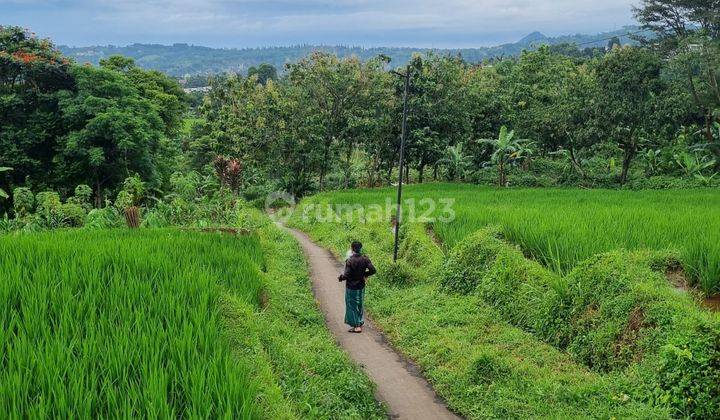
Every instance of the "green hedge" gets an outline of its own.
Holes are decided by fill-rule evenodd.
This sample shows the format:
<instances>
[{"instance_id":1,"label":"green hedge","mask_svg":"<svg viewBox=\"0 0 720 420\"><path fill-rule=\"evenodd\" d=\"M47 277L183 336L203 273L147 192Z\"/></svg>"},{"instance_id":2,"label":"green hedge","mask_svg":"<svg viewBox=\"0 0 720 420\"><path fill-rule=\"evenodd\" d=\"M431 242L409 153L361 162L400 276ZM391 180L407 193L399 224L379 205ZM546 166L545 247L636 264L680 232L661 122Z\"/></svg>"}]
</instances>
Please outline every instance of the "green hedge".
<instances>
[{"instance_id":1,"label":"green hedge","mask_svg":"<svg viewBox=\"0 0 720 420\"><path fill-rule=\"evenodd\" d=\"M672 254L653 252L634 252L618 251L596 256L584 262L563 278L526 258L518 248L508 245L499 238L498 230L490 228L476 232L455 247L444 266L441 283L445 289L463 294L476 293L486 302L494 307L505 320L568 352L577 360L598 371L605 372L618 371L640 365L644 371L653 371L654 375L643 375L642 394L651 394L657 403L668 404L685 416L720 417L720 322L717 315L701 310L686 292L674 289L660 270L675 261Z\"/></svg>"}]
</instances>

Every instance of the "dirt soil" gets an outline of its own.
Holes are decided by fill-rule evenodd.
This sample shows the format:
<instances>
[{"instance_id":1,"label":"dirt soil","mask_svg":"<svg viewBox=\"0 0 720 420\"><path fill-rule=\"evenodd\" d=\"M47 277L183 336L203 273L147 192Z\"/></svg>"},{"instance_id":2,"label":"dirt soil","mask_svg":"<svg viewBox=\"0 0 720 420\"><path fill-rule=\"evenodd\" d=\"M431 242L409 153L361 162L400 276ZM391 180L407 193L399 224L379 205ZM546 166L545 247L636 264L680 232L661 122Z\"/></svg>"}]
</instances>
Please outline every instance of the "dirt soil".
<instances>
[{"instance_id":1,"label":"dirt soil","mask_svg":"<svg viewBox=\"0 0 720 420\"><path fill-rule=\"evenodd\" d=\"M670 269L665 272L665 275L669 282L677 289L692 294L696 296L701 305L708 310L717 312L720 311L720 295L717 295L708 297L703 294L694 288L690 286L684 271L680 268L675 267Z\"/></svg>"}]
</instances>

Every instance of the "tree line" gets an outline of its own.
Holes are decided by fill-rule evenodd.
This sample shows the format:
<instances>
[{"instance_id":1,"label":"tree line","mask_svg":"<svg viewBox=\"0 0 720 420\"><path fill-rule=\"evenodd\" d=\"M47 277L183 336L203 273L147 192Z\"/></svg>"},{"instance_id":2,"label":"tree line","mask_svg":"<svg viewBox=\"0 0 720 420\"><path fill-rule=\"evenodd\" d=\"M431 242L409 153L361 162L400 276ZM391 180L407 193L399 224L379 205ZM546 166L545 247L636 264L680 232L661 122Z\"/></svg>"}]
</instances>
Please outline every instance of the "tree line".
<instances>
[{"instance_id":1,"label":"tree line","mask_svg":"<svg viewBox=\"0 0 720 420\"><path fill-rule=\"evenodd\" d=\"M161 188L178 165L177 157L181 152L177 139L187 107L185 94L176 81L159 72L142 70L129 59L117 56L102 61L99 67L78 65L63 57L50 41L38 38L20 27L0 27L0 165L8 169L0 175L0 185L21 186L37 191L57 190L64 196L70 196L77 185L88 185L93 188L96 206L102 206L108 192L114 193L123 180L134 175L140 176L152 188Z\"/></svg>"},{"instance_id":2,"label":"tree line","mask_svg":"<svg viewBox=\"0 0 720 420\"><path fill-rule=\"evenodd\" d=\"M565 161L579 180L595 177L613 178L613 183L620 186L633 177L695 175L706 180L720 168L720 119L718 11L713 2L688 2L647 0L635 10L637 18L655 34L640 46L621 46L615 40L603 54L571 54L567 48L546 47L485 65L469 64L459 56L415 55L410 63L411 78L406 169L418 183L430 178L469 179L491 166L500 184L507 184L506 170L530 166L534 160ZM217 79L199 111L204 121L196 126L186 148L193 167L199 170L219 154L236 158L244 163L248 181L278 181L284 189L301 194L307 190L391 184L399 153L403 81L393 73L388 57L381 56L365 61L317 52L287 67L282 78L237 77Z\"/></svg>"},{"instance_id":3,"label":"tree line","mask_svg":"<svg viewBox=\"0 0 720 420\"><path fill-rule=\"evenodd\" d=\"M250 198L278 188L300 195L319 189L390 185L396 180L399 154L403 82L389 57L381 55L367 60L317 52L287 66L280 76L272 66L259 66L248 74L213 78L211 90L189 111L189 100L177 81L159 72L140 69L131 59L116 56L103 60L99 66L79 65L64 57L51 42L18 27L1 27L0 32L0 195L10 195L16 187L57 191L62 198L72 197L77 185L90 185L97 208L114 198L128 178L138 177L152 196L161 196L172 188L171 176L178 173L216 176L218 183ZM442 179L510 185L560 185L615 186L658 178L691 179L695 185L717 185L720 162L720 46L717 1L645 0L635 11L637 18L653 36L642 41L640 46L622 46L616 38L604 49L582 50L576 46L547 46L510 58L472 65L458 55L415 54L408 66L411 76L405 170L413 182ZM11 204L0 200L5 211Z\"/></svg>"}]
</instances>

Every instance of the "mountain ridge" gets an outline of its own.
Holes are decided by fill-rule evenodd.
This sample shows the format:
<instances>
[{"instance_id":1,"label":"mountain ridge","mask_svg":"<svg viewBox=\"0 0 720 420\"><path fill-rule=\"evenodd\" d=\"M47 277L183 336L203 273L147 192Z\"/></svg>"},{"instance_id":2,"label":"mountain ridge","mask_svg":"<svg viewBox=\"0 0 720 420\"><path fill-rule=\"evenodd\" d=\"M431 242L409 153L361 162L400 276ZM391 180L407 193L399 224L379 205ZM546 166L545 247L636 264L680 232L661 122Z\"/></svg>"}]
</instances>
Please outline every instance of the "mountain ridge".
<instances>
[{"instance_id":1,"label":"mountain ridge","mask_svg":"<svg viewBox=\"0 0 720 420\"><path fill-rule=\"evenodd\" d=\"M629 36L639 29L635 26L626 26L619 30L594 34L578 34L549 37L537 31L530 33L516 42L489 47L465 48L366 47L335 45L316 45L302 44L290 46L243 48L215 48L182 43L170 45L136 43L124 46L111 45L80 47L59 46L60 50L67 56L80 63L98 64L101 59L114 55L123 55L133 58L140 67L157 70L176 77L203 74L213 74L229 72L246 72L250 67L265 63L272 64L280 70L288 63L296 62L316 50L330 52L342 57L355 55L364 60L382 54L389 56L394 65L402 65L411 59L413 54L431 52L447 55L460 55L469 62L476 63L495 58L519 55L523 50L535 48L540 45L575 44L585 48L604 47L609 39L616 36L625 44L635 42Z\"/></svg>"}]
</instances>

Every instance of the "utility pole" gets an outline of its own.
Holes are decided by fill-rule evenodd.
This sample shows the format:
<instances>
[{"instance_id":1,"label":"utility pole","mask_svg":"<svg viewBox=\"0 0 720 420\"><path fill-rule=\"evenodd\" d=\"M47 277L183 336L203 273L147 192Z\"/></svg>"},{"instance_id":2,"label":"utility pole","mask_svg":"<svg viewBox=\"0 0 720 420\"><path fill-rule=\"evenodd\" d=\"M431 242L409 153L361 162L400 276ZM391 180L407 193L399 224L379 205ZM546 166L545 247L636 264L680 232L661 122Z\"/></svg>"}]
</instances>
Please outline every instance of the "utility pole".
<instances>
[{"instance_id":1,"label":"utility pole","mask_svg":"<svg viewBox=\"0 0 720 420\"><path fill-rule=\"evenodd\" d=\"M397 195L397 207L395 225L395 232L393 262L397 262L399 245L399 232L401 220L402 202L402 193L404 166L404 157L407 129L408 100L410 79L410 65L407 65L405 75L395 72L395 73L405 78L403 98L403 111L401 135L401 140L399 164L399 179Z\"/></svg>"}]
</instances>

